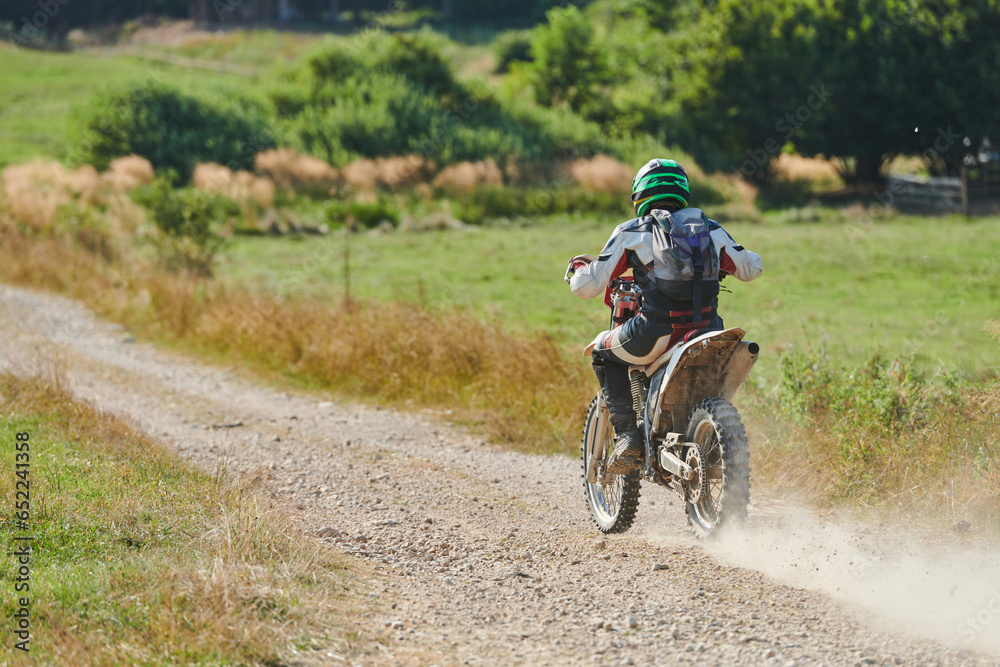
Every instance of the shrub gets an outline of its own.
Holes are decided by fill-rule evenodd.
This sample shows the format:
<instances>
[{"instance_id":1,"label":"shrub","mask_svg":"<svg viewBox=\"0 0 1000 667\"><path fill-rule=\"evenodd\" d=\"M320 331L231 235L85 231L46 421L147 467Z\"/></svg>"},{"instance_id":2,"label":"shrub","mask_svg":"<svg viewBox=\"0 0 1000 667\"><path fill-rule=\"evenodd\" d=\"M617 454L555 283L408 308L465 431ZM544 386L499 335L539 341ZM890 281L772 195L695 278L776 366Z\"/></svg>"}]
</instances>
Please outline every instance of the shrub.
<instances>
[{"instance_id":1,"label":"shrub","mask_svg":"<svg viewBox=\"0 0 1000 667\"><path fill-rule=\"evenodd\" d=\"M386 41L384 51L374 62L375 69L382 69L400 74L408 81L434 96L458 98L465 93L464 89L455 79L451 69L438 48L427 36L419 34L399 34Z\"/></svg>"},{"instance_id":2,"label":"shrub","mask_svg":"<svg viewBox=\"0 0 1000 667\"><path fill-rule=\"evenodd\" d=\"M792 180L779 176L761 187L757 200L758 204L762 210L768 210L800 207L806 205L812 196L813 182L802 178Z\"/></svg>"},{"instance_id":3,"label":"shrub","mask_svg":"<svg viewBox=\"0 0 1000 667\"><path fill-rule=\"evenodd\" d=\"M222 195L195 189L175 190L169 178L159 177L150 185L137 189L133 194L135 201L145 208L161 234L158 247L161 261L171 270L184 269L200 275L210 275L213 259L226 243L222 233L227 222L240 214L239 206L229 198Z\"/></svg>"},{"instance_id":4,"label":"shrub","mask_svg":"<svg viewBox=\"0 0 1000 667\"><path fill-rule=\"evenodd\" d=\"M608 194L576 186L547 188L537 187L478 187L462 194L455 212L459 219L469 224L480 224L491 219L514 219L520 224L532 224L536 218L557 214L578 213L587 215L604 214L624 220L632 215L631 206L627 196Z\"/></svg>"},{"instance_id":5,"label":"shrub","mask_svg":"<svg viewBox=\"0 0 1000 667\"><path fill-rule=\"evenodd\" d=\"M862 366L852 369L833 369L824 352L810 355L788 353L781 356L778 395L780 405L792 416L814 422L832 435L838 444L842 461L846 466L884 454L879 448L898 437L919 427L933 416L935 409L929 398L929 390L922 375L916 372L908 360L900 358L888 361L876 353Z\"/></svg>"},{"instance_id":6,"label":"shrub","mask_svg":"<svg viewBox=\"0 0 1000 667\"><path fill-rule=\"evenodd\" d=\"M359 227L367 229L373 228L384 222L388 222L394 226L398 225L400 218L400 213L397 207L390 203L384 201L366 202L334 200L327 204L326 214L331 226L340 226L349 222Z\"/></svg>"},{"instance_id":7,"label":"shrub","mask_svg":"<svg viewBox=\"0 0 1000 667\"><path fill-rule=\"evenodd\" d=\"M531 62L531 31L519 30L521 31L508 31L498 36L493 45L493 50L497 58L496 74L509 72L511 63L518 62Z\"/></svg>"},{"instance_id":8,"label":"shrub","mask_svg":"<svg viewBox=\"0 0 1000 667\"><path fill-rule=\"evenodd\" d=\"M565 103L575 111L582 111L601 101L600 87L612 81L613 75L610 69L607 55L596 42L593 26L577 7L571 6L553 9L547 13L548 23L536 29L532 38L531 53L535 60L532 66L534 88L536 99L539 103L549 106Z\"/></svg>"},{"instance_id":9,"label":"shrub","mask_svg":"<svg viewBox=\"0 0 1000 667\"><path fill-rule=\"evenodd\" d=\"M217 162L234 170L252 168L256 152L274 147L272 132L261 111L245 101L234 102L224 105L211 103L158 83L131 86L106 94L100 99L96 110L86 124L87 137L84 143L83 159L99 169L107 168L115 158L134 154L148 159L157 170L168 169L175 171L185 183L189 180L196 164L200 162Z\"/></svg>"},{"instance_id":10,"label":"shrub","mask_svg":"<svg viewBox=\"0 0 1000 667\"><path fill-rule=\"evenodd\" d=\"M319 156L338 167L359 159L411 154L440 165L480 161L490 158L502 164L509 158L531 160L571 157L585 145L589 152L600 151L607 142L600 127L564 110L541 110L513 99L502 105L486 84L463 85L455 81L436 46L426 37L374 36L364 50L353 51L339 44L326 47L283 76L281 85L270 93L284 127L304 151ZM611 153L635 152L632 144L616 140L620 146Z\"/></svg>"}]
</instances>

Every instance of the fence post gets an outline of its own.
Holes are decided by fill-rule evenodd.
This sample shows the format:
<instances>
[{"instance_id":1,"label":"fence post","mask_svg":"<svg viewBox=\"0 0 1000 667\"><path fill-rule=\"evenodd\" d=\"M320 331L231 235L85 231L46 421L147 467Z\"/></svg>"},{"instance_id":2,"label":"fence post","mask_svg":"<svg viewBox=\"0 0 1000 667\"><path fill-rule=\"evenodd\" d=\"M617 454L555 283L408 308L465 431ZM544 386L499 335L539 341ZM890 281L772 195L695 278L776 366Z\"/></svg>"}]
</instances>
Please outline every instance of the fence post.
<instances>
[{"instance_id":1,"label":"fence post","mask_svg":"<svg viewBox=\"0 0 1000 667\"><path fill-rule=\"evenodd\" d=\"M967 170L963 159L963 162L960 168L960 192L962 213L965 217L969 217L970 213L968 189L968 179Z\"/></svg>"}]
</instances>

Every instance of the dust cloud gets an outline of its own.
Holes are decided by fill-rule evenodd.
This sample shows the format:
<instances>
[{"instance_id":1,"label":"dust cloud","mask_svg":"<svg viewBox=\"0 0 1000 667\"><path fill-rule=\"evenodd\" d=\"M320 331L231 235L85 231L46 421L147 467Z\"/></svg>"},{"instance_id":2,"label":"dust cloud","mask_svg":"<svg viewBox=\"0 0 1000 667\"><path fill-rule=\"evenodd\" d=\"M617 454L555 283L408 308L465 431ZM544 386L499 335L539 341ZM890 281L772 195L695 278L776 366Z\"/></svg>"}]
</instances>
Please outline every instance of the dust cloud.
<instances>
[{"instance_id":1,"label":"dust cloud","mask_svg":"<svg viewBox=\"0 0 1000 667\"><path fill-rule=\"evenodd\" d=\"M936 639L951 645L989 651L1000 651L1000 554L959 544L950 533L941 539L897 529L864 526L846 521L824 521L803 510L784 508L753 514L745 527L704 543L705 548L726 564L757 570L772 578L796 587L822 591L837 599L860 605L884 617L889 626L921 637Z\"/></svg>"}]
</instances>

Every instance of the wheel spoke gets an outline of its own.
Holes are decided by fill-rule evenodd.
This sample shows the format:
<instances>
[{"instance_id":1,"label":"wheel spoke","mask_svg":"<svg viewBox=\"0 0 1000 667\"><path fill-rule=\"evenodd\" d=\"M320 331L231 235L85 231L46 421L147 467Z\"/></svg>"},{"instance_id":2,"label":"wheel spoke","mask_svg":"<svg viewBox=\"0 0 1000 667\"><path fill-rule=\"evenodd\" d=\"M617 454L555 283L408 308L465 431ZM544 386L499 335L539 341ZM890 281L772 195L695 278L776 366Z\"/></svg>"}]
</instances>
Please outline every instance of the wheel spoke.
<instances>
[{"instance_id":1,"label":"wheel spoke","mask_svg":"<svg viewBox=\"0 0 1000 667\"><path fill-rule=\"evenodd\" d=\"M738 413L728 401L719 397L710 397L701 402L692 412L688 428L689 437L697 443L705 466L706 480L697 503L687 505L688 515L694 532L701 538L713 532L722 525L741 521L745 518L749 497L749 475L748 446L744 429Z\"/></svg>"},{"instance_id":2,"label":"wheel spoke","mask_svg":"<svg viewBox=\"0 0 1000 667\"><path fill-rule=\"evenodd\" d=\"M588 506L602 532L622 532L631 526L638 502L640 480L637 474L617 475L607 480L607 484L592 484L587 481L586 476L589 469L589 456L591 451L595 451L600 458L597 467L601 477L607 468L614 448L614 431L607 422L603 432L595 433L591 429L599 423L601 415L596 398L589 411L583 446L584 476L585 493Z\"/></svg>"}]
</instances>

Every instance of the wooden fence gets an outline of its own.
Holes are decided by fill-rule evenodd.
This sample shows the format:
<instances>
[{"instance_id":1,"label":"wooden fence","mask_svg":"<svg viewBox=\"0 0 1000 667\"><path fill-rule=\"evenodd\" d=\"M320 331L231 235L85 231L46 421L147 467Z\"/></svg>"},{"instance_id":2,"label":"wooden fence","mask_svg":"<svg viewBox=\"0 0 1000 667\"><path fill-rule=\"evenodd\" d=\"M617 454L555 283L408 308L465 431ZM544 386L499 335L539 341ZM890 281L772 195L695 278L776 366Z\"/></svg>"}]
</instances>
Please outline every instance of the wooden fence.
<instances>
[{"instance_id":1,"label":"wooden fence","mask_svg":"<svg viewBox=\"0 0 1000 667\"><path fill-rule=\"evenodd\" d=\"M974 208L979 214L996 214L1000 205L1000 171L995 163L974 165L970 170L963 169L960 177L922 177L898 174L888 175L886 191L875 195L881 204L905 211L936 212L960 212L968 216ZM970 201L976 205L970 207Z\"/></svg>"},{"instance_id":2,"label":"wooden fence","mask_svg":"<svg viewBox=\"0 0 1000 667\"><path fill-rule=\"evenodd\" d=\"M887 180L887 188L885 192L876 196L885 206L892 206L900 210L946 212L968 212L968 190L962 179L955 177L920 177L908 175L890 174Z\"/></svg>"}]
</instances>

